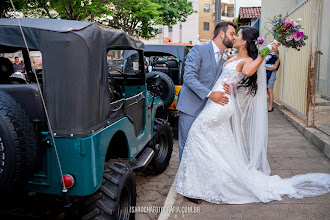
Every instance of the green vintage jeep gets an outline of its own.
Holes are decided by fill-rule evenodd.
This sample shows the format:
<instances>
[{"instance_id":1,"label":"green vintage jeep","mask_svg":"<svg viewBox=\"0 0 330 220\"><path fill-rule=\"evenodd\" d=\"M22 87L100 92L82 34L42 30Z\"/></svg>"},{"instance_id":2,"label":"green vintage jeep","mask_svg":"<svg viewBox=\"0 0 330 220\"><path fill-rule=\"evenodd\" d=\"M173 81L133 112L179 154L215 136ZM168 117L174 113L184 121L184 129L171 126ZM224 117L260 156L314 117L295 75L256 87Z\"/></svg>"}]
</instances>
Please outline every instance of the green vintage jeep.
<instances>
[{"instance_id":1,"label":"green vintage jeep","mask_svg":"<svg viewBox=\"0 0 330 220\"><path fill-rule=\"evenodd\" d=\"M144 43L127 35L123 31L104 28L93 23L46 19L19 19L24 39L17 19L0 19L0 171L0 197L3 202L17 194L32 193L47 196L54 196L67 208L78 202L83 207L81 219L134 219L134 213L130 213L130 206L136 205L136 185L134 172L146 169L156 174L163 172L169 164L173 146L173 141L171 129L167 121L156 117L163 109L163 103L160 97L151 94L147 89L143 59ZM110 52L120 60L124 51L136 50L137 54L129 60L123 59L126 68L109 73L107 66L107 58ZM24 57L26 79L18 78L13 75L13 66L11 61L16 55ZM34 52L40 52L42 59L42 69L35 70L29 57Z\"/></svg>"}]
</instances>

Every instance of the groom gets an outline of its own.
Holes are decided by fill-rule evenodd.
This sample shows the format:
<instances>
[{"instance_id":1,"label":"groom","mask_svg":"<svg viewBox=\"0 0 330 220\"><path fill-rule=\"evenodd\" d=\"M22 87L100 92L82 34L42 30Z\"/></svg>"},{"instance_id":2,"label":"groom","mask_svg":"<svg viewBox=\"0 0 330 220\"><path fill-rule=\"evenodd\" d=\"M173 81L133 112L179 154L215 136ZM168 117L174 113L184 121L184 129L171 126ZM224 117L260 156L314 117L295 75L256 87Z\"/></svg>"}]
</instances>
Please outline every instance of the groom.
<instances>
[{"instance_id":1,"label":"groom","mask_svg":"<svg viewBox=\"0 0 330 220\"><path fill-rule=\"evenodd\" d=\"M232 47L234 38L236 25L231 22L219 22L214 29L214 36L212 40L209 44L201 45L195 45L188 54L185 64L184 78L184 82L180 91L177 106L176 108L180 111L179 116L179 159L181 160L184 147L190 127L203 108L209 98L213 101L222 105L226 105L228 102L228 98L224 92L216 91L212 92L211 90L222 72L223 66L226 60L221 58L224 58L222 51ZM226 83L224 87L227 94L229 94L229 87Z\"/></svg>"}]
</instances>

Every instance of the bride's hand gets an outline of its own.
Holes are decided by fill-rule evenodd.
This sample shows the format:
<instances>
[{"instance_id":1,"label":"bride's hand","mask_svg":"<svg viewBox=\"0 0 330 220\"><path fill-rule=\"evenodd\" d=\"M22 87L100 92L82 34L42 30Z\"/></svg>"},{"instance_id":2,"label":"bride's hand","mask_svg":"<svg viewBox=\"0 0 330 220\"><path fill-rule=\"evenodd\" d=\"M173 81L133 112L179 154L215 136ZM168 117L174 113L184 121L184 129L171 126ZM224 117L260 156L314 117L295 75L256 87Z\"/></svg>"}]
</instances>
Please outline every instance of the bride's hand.
<instances>
[{"instance_id":1,"label":"bride's hand","mask_svg":"<svg viewBox=\"0 0 330 220\"><path fill-rule=\"evenodd\" d=\"M215 91L217 92L211 92L210 96L209 97L212 101L219 104L224 106L224 105L228 104L229 100L225 93L220 91Z\"/></svg>"},{"instance_id":2,"label":"bride's hand","mask_svg":"<svg viewBox=\"0 0 330 220\"><path fill-rule=\"evenodd\" d=\"M230 87L228 83L223 83L223 88L225 92L225 93L229 95L230 93Z\"/></svg>"},{"instance_id":3,"label":"bride's hand","mask_svg":"<svg viewBox=\"0 0 330 220\"><path fill-rule=\"evenodd\" d=\"M277 51L279 46L282 44L279 42L277 43L273 42L273 40L269 43L271 43L273 49L269 52L269 54Z\"/></svg>"}]
</instances>

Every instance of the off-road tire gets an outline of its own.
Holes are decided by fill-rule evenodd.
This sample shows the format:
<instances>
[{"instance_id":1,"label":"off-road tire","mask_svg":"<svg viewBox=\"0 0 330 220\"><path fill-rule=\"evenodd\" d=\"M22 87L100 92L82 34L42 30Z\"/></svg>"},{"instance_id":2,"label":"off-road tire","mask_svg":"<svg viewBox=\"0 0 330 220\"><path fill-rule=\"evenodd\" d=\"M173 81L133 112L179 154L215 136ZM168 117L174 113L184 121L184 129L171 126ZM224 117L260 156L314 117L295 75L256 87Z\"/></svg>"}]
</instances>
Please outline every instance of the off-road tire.
<instances>
[{"instance_id":1,"label":"off-road tire","mask_svg":"<svg viewBox=\"0 0 330 220\"><path fill-rule=\"evenodd\" d=\"M146 74L146 80L153 77L155 75L159 75L161 78L162 79L160 87L161 93L161 95L160 96L163 101L164 105L164 109L167 109L173 103L175 96L175 86L173 80L166 74L162 72L158 71L153 71Z\"/></svg>"},{"instance_id":2,"label":"off-road tire","mask_svg":"<svg viewBox=\"0 0 330 220\"><path fill-rule=\"evenodd\" d=\"M35 171L40 162L39 153L40 148L34 126L25 112L19 104L7 93L1 90L0 91L0 197L9 195L15 192L16 193L23 187Z\"/></svg>"},{"instance_id":3,"label":"off-road tire","mask_svg":"<svg viewBox=\"0 0 330 220\"><path fill-rule=\"evenodd\" d=\"M171 158L171 156L173 149L173 137L171 128L169 122L166 120L158 118L156 118L154 124L154 131L152 140L147 144L155 151L155 154L147 170L149 172L150 172L154 174L159 174L166 170L167 167Z\"/></svg>"},{"instance_id":4,"label":"off-road tire","mask_svg":"<svg viewBox=\"0 0 330 220\"><path fill-rule=\"evenodd\" d=\"M103 182L99 190L89 198L85 201L84 206L87 213L81 218L84 220L96 219L103 220L133 220L135 216L134 212L130 213L130 207L136 206L136 188L135 175L133 171L128 164L125 164L117 162L107 162L105 166Z\"/></svg>"}]
</instances>

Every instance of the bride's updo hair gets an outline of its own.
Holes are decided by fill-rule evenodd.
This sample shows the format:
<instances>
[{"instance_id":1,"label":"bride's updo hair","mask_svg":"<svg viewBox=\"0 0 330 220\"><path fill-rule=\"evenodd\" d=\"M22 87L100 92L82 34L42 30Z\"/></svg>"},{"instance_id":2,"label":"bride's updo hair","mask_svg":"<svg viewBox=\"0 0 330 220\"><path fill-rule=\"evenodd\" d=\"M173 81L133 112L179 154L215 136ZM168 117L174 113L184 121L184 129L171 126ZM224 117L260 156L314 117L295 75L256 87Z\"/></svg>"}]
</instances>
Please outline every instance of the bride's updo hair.
<instances>
[{"instance_id":1,"label":"bride's updo hair","mask_svg":"<svg viewBox=\"0 0 330 220\"><path fill-rule=\"evenodd\" d=\"M247 41L246 46L246 47L248 54L251 58L256 59L258 56L258 51L256 43L259 36L259 30L253 27L241 27L242 31L242 39ZM256 93L258 88L257 81L257 75L256 73L249 77L246 77L243 81L244 86L249 88L249 92L254 96Z\"/></svg>"}]
</instances>

